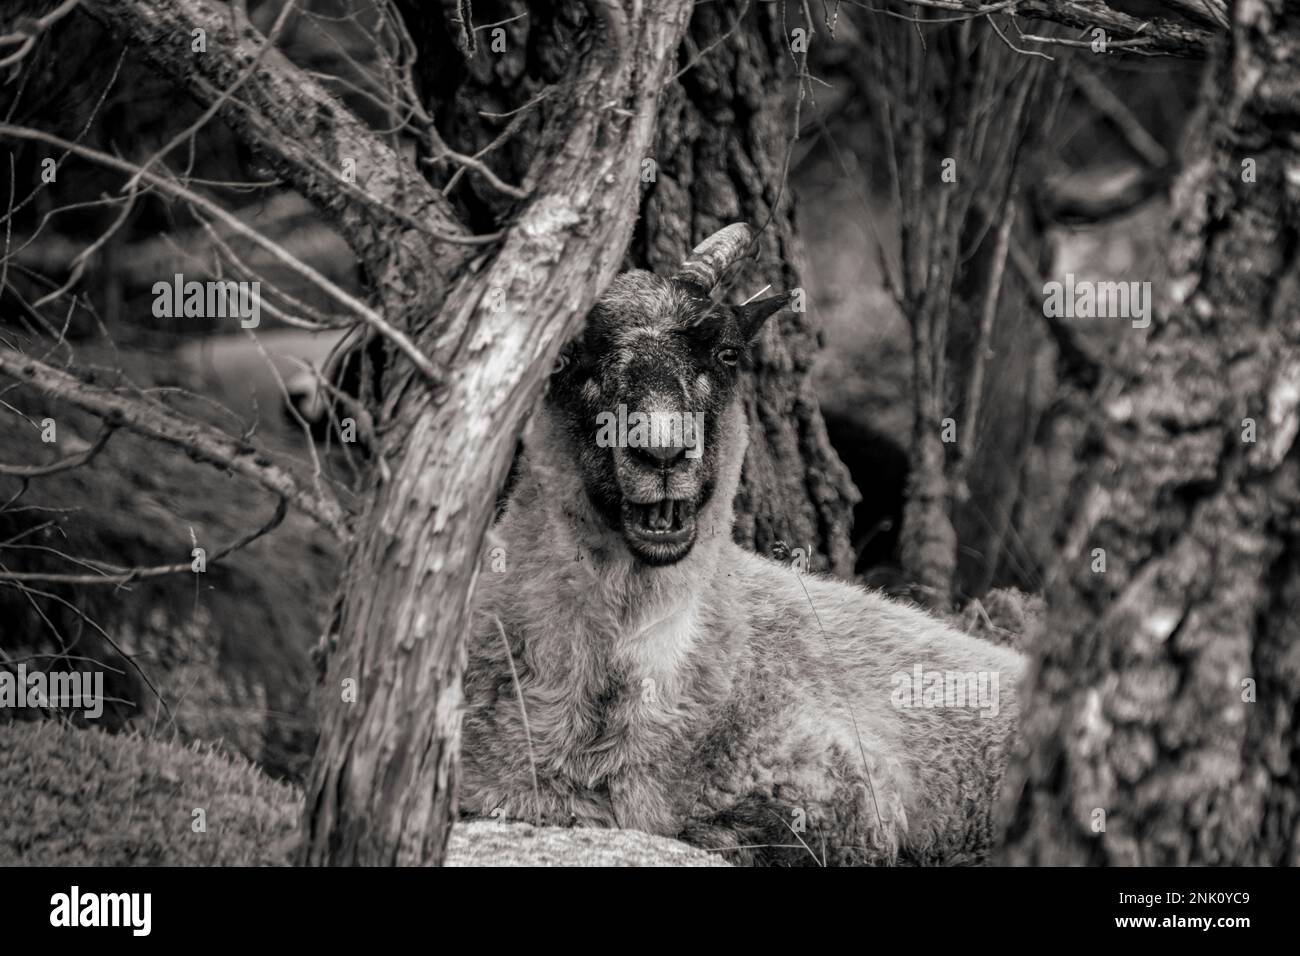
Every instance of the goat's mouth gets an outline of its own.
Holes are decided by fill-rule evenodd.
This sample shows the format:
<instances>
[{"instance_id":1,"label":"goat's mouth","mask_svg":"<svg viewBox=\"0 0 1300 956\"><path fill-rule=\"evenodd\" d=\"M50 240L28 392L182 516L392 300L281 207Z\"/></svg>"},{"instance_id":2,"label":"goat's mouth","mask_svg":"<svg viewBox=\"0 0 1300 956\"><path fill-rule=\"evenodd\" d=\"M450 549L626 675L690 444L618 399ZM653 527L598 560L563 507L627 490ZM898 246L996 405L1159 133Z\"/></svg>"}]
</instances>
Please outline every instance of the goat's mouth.
<instances>
[{"instance_id":1,"label":"goat's mouth","mask_svg":"<svg viewBox=\"0 0 1300 956\"><path fill-rule=\"evenodd\" d=\"M685 499L664 499L653 503L637 503L625 500L622 505L622 530L629 547L635 556L647 564L664 565L675 563L685 557L693 547L697 531L695 502Z\"/></svg>"}]
</instances>

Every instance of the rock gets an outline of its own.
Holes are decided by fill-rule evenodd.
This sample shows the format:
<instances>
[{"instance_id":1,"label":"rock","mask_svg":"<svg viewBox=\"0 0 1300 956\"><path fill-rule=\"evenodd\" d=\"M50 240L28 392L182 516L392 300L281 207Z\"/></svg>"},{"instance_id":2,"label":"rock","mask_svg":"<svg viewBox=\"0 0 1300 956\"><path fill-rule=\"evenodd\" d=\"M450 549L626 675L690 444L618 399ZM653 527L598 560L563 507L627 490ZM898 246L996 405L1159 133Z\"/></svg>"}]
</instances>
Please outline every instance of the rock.
<instances>
[{"instance_id":1,"label":"rock","mask_svg":"<svg viewBox=\"0 0 1300 956\"><path fill-rule=\"evenodd\" d=\"M522 823L501 823L493 821L464 821L453 829L447 866L729 866L720 856L703 851L674 840L630 830L540 828Z\"/></svg>"}]
</instances>

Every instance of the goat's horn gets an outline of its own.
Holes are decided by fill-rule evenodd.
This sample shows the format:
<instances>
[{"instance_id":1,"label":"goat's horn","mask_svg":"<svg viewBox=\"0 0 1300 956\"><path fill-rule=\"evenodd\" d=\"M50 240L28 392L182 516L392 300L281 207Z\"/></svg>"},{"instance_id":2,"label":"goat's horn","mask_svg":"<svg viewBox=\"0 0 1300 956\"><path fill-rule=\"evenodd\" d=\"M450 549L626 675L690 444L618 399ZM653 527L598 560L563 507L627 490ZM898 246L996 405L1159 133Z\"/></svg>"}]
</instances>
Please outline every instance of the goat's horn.
<instances>
[{"instance_id":1,"label":"goat's horn","mask_svg":"<svg viewBox=\"0 0 1300 956\"><path fill-rule=\"evenodd\" d=\"M697 245L679 267L673 278L680 281L694 284L711 291L728 267L741 257L751 242L753 234L746 223L733 223L717 231Z\"/></svg>"}]
</instances>

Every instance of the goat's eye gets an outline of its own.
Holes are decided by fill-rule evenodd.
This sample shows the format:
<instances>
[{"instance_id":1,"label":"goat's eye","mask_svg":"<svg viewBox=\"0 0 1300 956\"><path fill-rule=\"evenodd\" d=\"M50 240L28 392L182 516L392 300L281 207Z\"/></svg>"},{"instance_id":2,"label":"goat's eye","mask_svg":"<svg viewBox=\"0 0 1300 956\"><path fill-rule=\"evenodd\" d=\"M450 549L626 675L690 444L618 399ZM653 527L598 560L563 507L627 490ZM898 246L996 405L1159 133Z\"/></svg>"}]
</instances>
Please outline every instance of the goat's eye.
<instances>
[{"instance_id":1,"label":"goat's eye","mask_svg":"<svg viewBox=\"0 0 1300 956\"><path fill-rule=\"evenodd\" d=\"M565 370L571 362L570 356L562 352L557 358L551 374L553 375L558 374Z\"/></svg>"},{"instance_id":2,"label":"goat's eye","mask_svg":"<svg viewBox=\"0 0 1300 956\"><path fill-rule=\"evenodd\" d=\"M739 350L734 348L725 348L720 350L716 353L716 357L719 362L728 366L735 366L739 360Z\"/></svg>"}]
</instances>

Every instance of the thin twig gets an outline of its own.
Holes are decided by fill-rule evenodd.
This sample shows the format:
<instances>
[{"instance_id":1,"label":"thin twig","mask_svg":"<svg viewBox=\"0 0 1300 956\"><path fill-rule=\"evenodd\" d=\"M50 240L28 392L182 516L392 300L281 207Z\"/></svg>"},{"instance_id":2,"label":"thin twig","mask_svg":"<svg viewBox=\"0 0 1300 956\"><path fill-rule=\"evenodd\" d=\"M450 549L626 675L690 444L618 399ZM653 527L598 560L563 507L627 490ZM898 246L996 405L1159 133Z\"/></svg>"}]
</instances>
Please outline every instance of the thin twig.
<instances>
[{"instance_id":1,"label":"thin twig","mask_svg":"<svg viewBox=\"0 0 1300 956\"><path fill-rule=\"evenodd\" d=\"M0 135L45 142L124 173L140 173L145 181L178 198L188 201L238 234L260 246L281 263L330 295L387 338L436 386L443 377L432 362L406 334L393 326L382 316L257 230L253 229L209 199L167 178L142 170L133 164L99 151L78 145L37 130L0 123Z\"/></svg>"},{"instance_id":2,"label":"thin twig","mask_svg":"<svg viewBox=\"0 0 1300 956\"><path fill-rule=\"evenodd\" d=\"M8 465L0 463L0 474L27 478L45 476L82 466L87 463L101 451L115 429L112 424L107 424L102 429L93 444L85 450L68 456L58 461L43 465Z\"/></svg>"},{"instance_id":3,"label":"thin twig","mask_svg":"<svg viewBox=\"0 0 1300 956\"><path fill-rule=\"evenodd\" d=\"M535 817L536 825L541 826L541 806L540 789L536 769L536 762L526 708L510 645L499 617L494 614L493 619L501 639L511 672L513 685L518 701L528 751L530 772L536 810Z\"/></svg>"},{"instance_id":4,"label":"thin twig","mask_svg":"<svg viewBox=\"0 0 1300 956\"><path fill-rule=\"evenodd\" d=\"M121 586L140 580L184 572L193 572L193 562L189 561L175 564L116 569L116 573L106 573L94 575L54 574L39 572L18 572L0 571L0 580L20 582L36 581L40 582L77 585L89 585L110 584ZM205 559L205 564L214 564L274 530L282 522L287 510L287 499L281 496L273 515L263 526L220 548Z\"/></svg>"}]
</instances>

